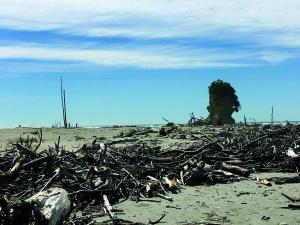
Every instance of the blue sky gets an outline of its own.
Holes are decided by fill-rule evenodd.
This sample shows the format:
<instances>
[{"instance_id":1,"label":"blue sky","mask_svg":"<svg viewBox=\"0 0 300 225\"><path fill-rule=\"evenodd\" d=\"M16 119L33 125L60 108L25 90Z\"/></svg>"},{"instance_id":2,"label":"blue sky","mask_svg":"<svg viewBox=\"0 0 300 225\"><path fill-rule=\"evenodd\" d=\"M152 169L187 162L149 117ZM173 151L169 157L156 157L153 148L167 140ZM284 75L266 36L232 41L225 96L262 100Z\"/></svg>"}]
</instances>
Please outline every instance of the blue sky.
<instances>
[{"instance_id":1,"label":"blue sky","mask_svg":"<svg viewBox=\"0 0 300 225\"><path fill-rule=\"evenodd\" d=\"M61 119L59 80L62 75L67 93L67 108L70 122L82 125L119 124L138 124L163 123L162 116L176 122L187 122L189 112L193 112L199 117L207 117L208 87L211 82L217 79L222 79L231 83L236 90L242 106L241 111L233 115L237 122L243 119L244 114L259 121L269 121L271 108L274 105L275 120L300 120L300 78L299 74L300 68L300 2L296 0L255 0L251 1L233 0L229 1L191 0L163 0L159 1L147 0L116 0L112 1L96 0L54 0L50 1L26 0L2 0L0 4L0 100L1 108L0 127L13 127L19 125L50 126Z\"/></svg>"}]
</instances>

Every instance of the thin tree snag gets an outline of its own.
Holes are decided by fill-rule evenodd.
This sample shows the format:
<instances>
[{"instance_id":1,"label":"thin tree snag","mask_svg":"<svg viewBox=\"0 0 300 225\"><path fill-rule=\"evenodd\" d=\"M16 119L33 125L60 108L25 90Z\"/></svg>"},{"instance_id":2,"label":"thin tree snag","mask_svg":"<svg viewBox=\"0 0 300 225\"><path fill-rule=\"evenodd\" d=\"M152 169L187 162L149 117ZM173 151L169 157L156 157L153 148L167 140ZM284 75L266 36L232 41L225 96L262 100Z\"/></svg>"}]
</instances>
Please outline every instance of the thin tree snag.
<instances>
[{"instance_id":1,"label":"thin tree snag","mask_svg":"<svg viewBox=\"0 0 300 225\"><path fill-rule=\"evenodd\" d=\"M66 129L68 127L67 114L66 107L66 103L65 90L63 90L63 94L64 106L64 113L65 111L64 118L64 125Z\"/></svg>"},{"instance_id":2,"label":"thin tree snag","mask_svg":"<svg viewBox=\"0 0 300 225\"><path fill-rule=\"evenodd\" d=\"M60 87L61 95L61 102L62 106L63 118L63 122L65 126L65 120L64 122L65 115L65 111L63 110L65 110L64 106L63 93L63 88L62 79L62 75L60 80L61 82L60 81L61 86L60 84L61 89Z\"/></svg>"},{"instance_id":3,"label":"thin tree snag","mask_svg":"<svg viewBox=\"0 0 300 225\"><path fill-rule=\"evenodd\" d=\"M66 109L66 105L65 90L64 91L63 86L62 75L61 77L61 101L62 105L63 117L64 128L67 128L68 127L67 116Z\"/></svg>"}]
</instances>

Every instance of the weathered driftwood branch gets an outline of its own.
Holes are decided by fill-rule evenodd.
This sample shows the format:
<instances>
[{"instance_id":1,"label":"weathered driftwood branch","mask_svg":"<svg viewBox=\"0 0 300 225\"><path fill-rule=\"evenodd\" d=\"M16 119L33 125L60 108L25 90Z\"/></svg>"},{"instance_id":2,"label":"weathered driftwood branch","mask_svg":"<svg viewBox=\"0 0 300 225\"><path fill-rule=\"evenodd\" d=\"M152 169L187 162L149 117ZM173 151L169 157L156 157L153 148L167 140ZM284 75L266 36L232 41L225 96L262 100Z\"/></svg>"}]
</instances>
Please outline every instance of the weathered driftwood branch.
<instances>
[{"instance_id":1,"label":"weathered driftwood branch","mask_svg":"<svg viewBox=\"0 0 300 225\"><path fill-rule=\"evenodd\" d=\"M55 173L43 187L40 191L41 193L43 191L50 186L50 185L59 174L60 172L60 168L57 168L55 171Z\"/></svg>"},{"instance_id":2,"label":"weathered driftwood branch","mask_svg":"<svg viewBox=\"0 0 300 225\"><path fill-rule=\"evenodd\" d=\"M113 209L108 199L107 195L104 194L103 196L104 206L107 212L110 217L110 218L114 219L115 217L115 213L114 215Z\"/></svg>"},{"instance_id":3,"label":"weathered driftwood branch","mask_svg":"<svg viewBox=\"0 0 300 225\"><path fill-rule=\"evenodd\" d=\"M292 204L288 204L288 208L295 209L300 209L300 204L298 204L290 203Z\"/></svg>"},{"instance_id":4,"label":"weathered driftwood branch","mask_svg":"<svg viewBox=\"0 0 300 225\"><path fill-rule=\"evenodd\" d=\"M28 155L31 157L35 158L37 157L37 153L36 153L30 149L18 143L12 145L15 146L17 150L18 150L23 153L23 154Z\"/></svg>"},{"instance_id":5,"label":"weathered driftwood branch","mask_svg":"<svg viewBox=\"0 0 300 225\"><path fill-rule=\"evenodd\" d=\"M0 175L0 181L3 180L1 181L6 180L12 178L17 175L17 174L21 169L21 163L18 159L10 170L9 168L9 171L5 173L1 174Z\"/></svg>"},{"instance_id":6,"label":"weathered driftwood branch","mask_svg":"<svg viewBox=\"0 0 300 225\"><path fill-rule=\"evenodd\" d=\"M285 197L289 200L293 202L300 202L300 198L295 198L291 197L284 193L281 193L281 195Z\"/></svg>"},{"instance_id":7,"label":"weathered driftwood branch","mask_svg":"<svg viewBox=\"0 0 300 225\"><path fill-rule=\"evenodd\" d=\"M247 169L241 167L229 165L224 162L221 164L221 168L224 170L240 176L247 177L250 175L250 171Z\"/></svg>"}]
</instances>

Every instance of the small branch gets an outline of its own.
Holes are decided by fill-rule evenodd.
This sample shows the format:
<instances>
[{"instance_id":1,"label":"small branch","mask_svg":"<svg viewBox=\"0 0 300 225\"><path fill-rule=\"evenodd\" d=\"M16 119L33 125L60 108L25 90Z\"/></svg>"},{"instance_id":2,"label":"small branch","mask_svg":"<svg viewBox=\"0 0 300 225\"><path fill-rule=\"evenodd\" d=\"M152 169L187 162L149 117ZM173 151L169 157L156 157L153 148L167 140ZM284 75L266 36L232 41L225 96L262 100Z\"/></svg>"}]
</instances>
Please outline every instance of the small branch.
<instances>
[{"instance_id":1,"label":"small branch","mask_svg":"<svg viewBox=\"0 0 300 225\"><path fill-rule=\"evenodd\" d=\"M300 209L300 204L288 204L288 208L295 209Z\"/></svg>"},{"instance_id":2,"label":"small branch","mask_svg":"<svg viewBox=\"0 0 300 225\"><path fill-rule=\"evenodd\" d=\"M297 202L300 201L300 198L293 198L287 195L288 194L281 193L281 195L285 197L291 201L293 202Z\"/></svg>"},{"instance_id":3,"label":"small branch","mask_svg":"<svg viewBox=\"0 0 300 225\"><path fill-rule=\"evenodd\" d=\"M55 178L59 175L60 171L60 168L57 168L55 171L55 173L44 186L40 191L41 192L45 190L50 184L51 186L51 184Z\"/></svg>"},{"instance_id":4,"label":"small branch","mask_svg":"<svg viewBox=\"0 0 300 225\"><path fill-rule=\"evenodd\" d=\"M41 144L43 140L43 134L42 129L41 127L38 131L38 134L37 135L39 139L39 142L38 143L33 150L35 153L37 151Z\"/></svg>"},{"instance_id":5,"label":"small branch","mask_svg":"<svg viewBox=\"0 0 300 225\"><path fill-rule=\"evenodd\" d=\"M164 214L157 220L152 222L151 219L148 224L155 224L160 223L160 222L165 216L165 214Z\"/></svg>"},{"instance_id":6,"label":"small branch","mask_svg":"<svg viewBox=\"0 0 300 225\"><path fill-rule=\"evenodd\" d=\"M37 156L35 152L34 152L28 148L18 143L17 143L12 146L14 146L18 149L16 150L20 150L19 151L31 156L31 157L35 157Z\"/></svg>"}]
</instances>

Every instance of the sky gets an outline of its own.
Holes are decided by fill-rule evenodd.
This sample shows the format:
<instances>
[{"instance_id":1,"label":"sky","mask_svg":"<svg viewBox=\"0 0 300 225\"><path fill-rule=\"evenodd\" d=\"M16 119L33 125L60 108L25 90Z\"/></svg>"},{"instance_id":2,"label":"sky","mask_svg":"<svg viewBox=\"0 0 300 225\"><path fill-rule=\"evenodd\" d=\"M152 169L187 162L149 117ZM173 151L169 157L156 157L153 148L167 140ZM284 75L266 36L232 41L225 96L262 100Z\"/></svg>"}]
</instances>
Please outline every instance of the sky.
<instances>
[{"instance_id":1,"label":"sky","mask_svg":"<svg viewBox=\"0 0 300 225\"><path fill-rule=\"evenodd\" d=\"M47 1L31 0L0 0L0 127L31 126L49 126L62 121L62 114L60 98L60 75L66 90L68 121L84 126L123 124L151 124L164 123L163 117L177 123L186 123L192 111L196 117L207 118L208 87L212 81L219 79L229 82L235 89L241 104L241 110L233 115L236 121L243 121L244 115L257 121L270 121L271 107L274 106L274 120L284 120L293 121L300 120L300 1L296 0L169 0L51 0Z\"/></svg>"}]
</instances>

